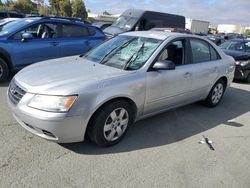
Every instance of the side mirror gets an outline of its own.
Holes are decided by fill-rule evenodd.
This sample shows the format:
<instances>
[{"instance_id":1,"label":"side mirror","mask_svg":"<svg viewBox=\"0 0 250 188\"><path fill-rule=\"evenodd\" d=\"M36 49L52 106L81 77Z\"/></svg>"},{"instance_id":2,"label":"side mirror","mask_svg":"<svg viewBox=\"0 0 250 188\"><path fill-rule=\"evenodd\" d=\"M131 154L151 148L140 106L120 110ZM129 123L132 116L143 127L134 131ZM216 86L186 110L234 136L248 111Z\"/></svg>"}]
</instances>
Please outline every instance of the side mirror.
<instances>
[{"instance_id":1,"label":"side mirror","mask_svg":"<svg viewBox=\"0 0 250 188\"><path fill-rule=\"evenodd\" d=\"M154 64L153 69L156 70L174 70L175 68L175 63L169 60L163 60L165 61L161 60L163 61L158 61Z\"/></svg>"},{"instance_id":2,"label":"side mirror","mask_svg":"<svg viewBox=\"0 0 250 188\"><path fill-rule=\"evenodd\" d=\"M27 33L23 33L22 36L22 42L33 39L33 35L31 33L25 32Z\"/></svg>"}]
</instances>

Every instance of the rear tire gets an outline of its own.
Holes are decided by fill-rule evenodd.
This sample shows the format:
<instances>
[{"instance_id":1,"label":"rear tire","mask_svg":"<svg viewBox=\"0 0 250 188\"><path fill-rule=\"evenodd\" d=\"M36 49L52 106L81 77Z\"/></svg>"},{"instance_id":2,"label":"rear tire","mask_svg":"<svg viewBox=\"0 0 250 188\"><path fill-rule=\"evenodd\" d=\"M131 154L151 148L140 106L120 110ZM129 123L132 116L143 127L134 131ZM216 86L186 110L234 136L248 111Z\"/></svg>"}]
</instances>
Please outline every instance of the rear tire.
<instances>
[{"instance_id":1,"label":"rear tire","mask_svg":"<svg viewBox=\"0 0 250 188\"><path fill-rule=\"evenodd\" d=\"M1 57L0 59L0 81L3 81L7 79L9 75L9 69L7 64Z\"/></svg>"},{"instance_id":2,"label":"rear tire","mask_svg":"<svg viewBox=\"0 0 250 188\"><path fill-rule=\"evenodd\" d=\"M91 141L98 145L98 146L102 146L105 147L114 145L118 143L124 137L130 126L133 123L134 113L130 105L126 101L120 100L118 100L113 102L105 104L101 109L100 108L94 116L89 126L90 126L87 133Z\"/></svg>"},{"instance_id":3,"label":"rear tire","mask_svg":"<svg viewBox=\"0 0 250 188\"><path fill-rule=\"evenodd\" d=\"M216 107L220 102L224 94L226 87L226 86L225 82L221 79L217 81L214 85L210 91L209 95L207 97L204 102L205 105L209 107Z\"/></svg>"}]
</instances>

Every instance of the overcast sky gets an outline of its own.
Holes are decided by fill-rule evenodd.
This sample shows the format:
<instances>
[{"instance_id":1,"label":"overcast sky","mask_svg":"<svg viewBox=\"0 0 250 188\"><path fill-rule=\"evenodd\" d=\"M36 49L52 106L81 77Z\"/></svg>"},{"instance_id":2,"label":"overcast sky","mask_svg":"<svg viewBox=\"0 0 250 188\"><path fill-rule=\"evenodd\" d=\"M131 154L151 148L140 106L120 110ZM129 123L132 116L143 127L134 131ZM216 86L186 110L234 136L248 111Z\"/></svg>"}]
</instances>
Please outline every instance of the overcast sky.
<instances>
[{"instance_id":1,"label":"overcast sky","mask_svg":"<svg viewBox=\"0 0 250 188\"><path fill-rule=\"evenodd\" d=\"M208 21L215 25L222 23L227 24L238 24L244 26L250 26L250 0L84 0L87 9L89 9L94 13L100 13L105 11L105 10L113 14L121 13L125 10L131 8L144 9L176 14L182 15L190 18L204 20Z\"/></svg>"}]
</instances>

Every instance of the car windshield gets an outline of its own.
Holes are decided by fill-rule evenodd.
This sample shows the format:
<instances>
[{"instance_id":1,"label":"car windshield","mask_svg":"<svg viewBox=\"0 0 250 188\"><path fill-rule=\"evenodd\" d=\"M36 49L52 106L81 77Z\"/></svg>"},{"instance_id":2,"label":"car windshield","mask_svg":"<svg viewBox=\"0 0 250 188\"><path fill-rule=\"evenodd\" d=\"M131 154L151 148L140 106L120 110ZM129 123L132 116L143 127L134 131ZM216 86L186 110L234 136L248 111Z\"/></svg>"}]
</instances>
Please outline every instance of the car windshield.
<instances>
[{"instance_id":1,"label":"car windshield","mask_svg":"<svg viewBox=\"0 0 250 188\"><path fill-rule=\"evenodd\" d=\"M9 23L3 26L0 32L0 36L10 33L11 33L34 21L36 20L32 19L29 19L25 18L23 19L17 20Z\"/></svg>"},{"instance_id":2,"label":"car windshield","mask_svg":"<svg viewBox=\"0 0 250 188\"><path fill-rule=\"evenodd\" d=\"M220 45L221 48L227 50L232 50L241 51L245 51L244 46L244 42L242 41L228 41Z\"/></svg>"},{"instance_id":3,"label":"car windshield","mask_svg":"<svg viewBox=\"0 0 250 188\"><path fill-rule=\"evenodd\" d=\"M130 36L126 36L122 35L123 36L117 36L102 44L88 53L85 57L86 59L113 67L126 70L137 70L143 66L157 48L161 43L163 41L159 40L150 38Z\"/></svg>"},{"instance_id":4,"label":"car windshield","mask_svg":"<svg viewBox=\"0 0 250 188\"><path fill-rule=\"evenodd\" d=\"M127 31L131 29L132 29L132 28L136 23L138 20L138 18L130 17L129 17L122 16L118 18L112 25L113 27L117 27L121 29L123 29Z\"/></svg>"}]
</instances>

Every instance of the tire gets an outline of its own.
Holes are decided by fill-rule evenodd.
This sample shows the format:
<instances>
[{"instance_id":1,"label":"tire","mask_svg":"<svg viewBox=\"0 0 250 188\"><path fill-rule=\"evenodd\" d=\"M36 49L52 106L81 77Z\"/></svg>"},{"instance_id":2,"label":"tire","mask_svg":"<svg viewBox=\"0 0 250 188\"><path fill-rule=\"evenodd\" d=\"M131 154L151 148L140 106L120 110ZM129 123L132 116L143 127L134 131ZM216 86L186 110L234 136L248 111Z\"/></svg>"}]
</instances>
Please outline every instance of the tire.
<instances>
[{"instance_id":1,"label":"tire","mask_svg":"<svg viewBox=\"0 0 250 188\"><path fill-rule=\"evenodd\" d=\"M246 82L249 83L250 83L250 72L246 79Z\"/></svg>"},{"instance_id":2,"label":"tire","mask_svg":"<svg viewBox=\"0 0 250 188\"><path fill-rule=\"evenodd\" d=\"M9 69L7 64L1 57L0 59L0 81L3 81L7 79L9 74Z\"/></svg>"},{"instance_id":3,"label":"tire","mask_svg":"<svg viewBox=\"0 0 250 188\"><path fill-rule=\"evenodd\" d=\"M211 107L216 107L220 102L224 94L226 87L226 86L225 82L221 79L217 81L214 85L210 91L208 96L207 97L204 102L206 106Z\"/></svg>"},{"instance_id":4,"label":"tire","mask_svg":"<svg viewBox=\"0 0 250 188\"><path fill-rule=\"evenodd\" d=\"M88 136L89 136L90 140L99 146L105 147L114 145L121 141L122 139L125 135L128 130L128 129L133 122L134 117L134 113L130 105L130 104L125 101L121 100L117 100L117 101L112 102L105 105L100 109L97 112L94 116L89 126L90 126L87 132Z\"/></svg>"}]
</instances>

